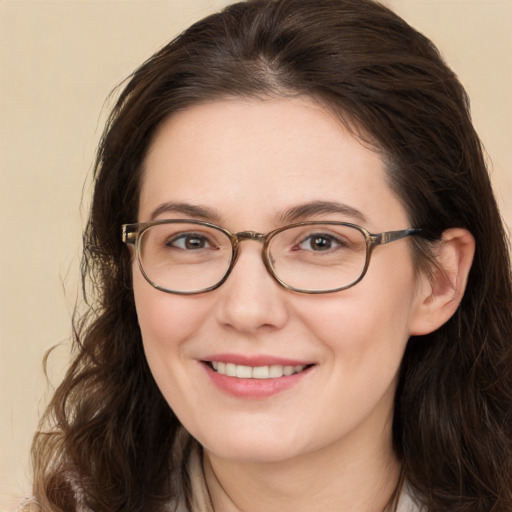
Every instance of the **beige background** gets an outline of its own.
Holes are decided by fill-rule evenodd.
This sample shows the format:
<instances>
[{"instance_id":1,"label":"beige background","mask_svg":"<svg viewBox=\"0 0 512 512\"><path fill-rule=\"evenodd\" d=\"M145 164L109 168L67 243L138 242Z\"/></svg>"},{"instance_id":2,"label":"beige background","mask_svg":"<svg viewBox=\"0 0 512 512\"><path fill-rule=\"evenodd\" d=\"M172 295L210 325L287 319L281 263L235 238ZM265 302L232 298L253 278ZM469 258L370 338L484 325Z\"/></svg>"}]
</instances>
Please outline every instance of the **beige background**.
<instances>
[{"instance_id":1,"label":"beige background","mask_svg":"<svg viewBox=\"0 0 512 512\"><path fill-rule=\"evenodd\" d=\"M103 103L109 91L155 50L196 19L228 3L222 0L0 0L0 415L0 509L12 509L23 495L29 493L28 456L31 436L49 392L40 365L44 353L52 344L63 343L50 361L52 382L57 382L67 357L71 313L76 296L81 230L87 211L88 185L84 186L107 107ZM493 178L505 218L512 224L512 164L509 147L512 143L512 0L388 0L389 4L408 21L434 40L466 86L472 99L474 119L492 161ZM80 210L83 191L85 199Z\"/></svg>"}]
</instances>

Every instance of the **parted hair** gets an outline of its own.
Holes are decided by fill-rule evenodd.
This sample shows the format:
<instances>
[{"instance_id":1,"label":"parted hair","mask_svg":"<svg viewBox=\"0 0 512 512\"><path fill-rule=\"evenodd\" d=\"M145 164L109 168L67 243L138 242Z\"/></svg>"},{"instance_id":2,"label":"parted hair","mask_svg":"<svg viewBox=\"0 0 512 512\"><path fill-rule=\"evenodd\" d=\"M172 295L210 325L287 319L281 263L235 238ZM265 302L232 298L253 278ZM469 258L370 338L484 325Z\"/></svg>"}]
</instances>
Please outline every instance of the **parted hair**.
<instances>
[{"instance_id":1,"label":"parted hair","mask_svg":"<svg viewBox=\"0 0 512 512\"><path fill-rule=\"evenodd\" d=\"M158 126L174 113L199 103L227 97L287 97L306 94L330 110L363 142L382 153L389 184L405 206L412 226L421 228L425 238L414 238L414 258L426 272L435 262L434 244L449 227L469 229L476 241L476 252L463 300L453 317L434 333L410 338L402 363L395 401L393 425L393 447L402 466L402 477L418 503L430 512L511 512L512 508L512 291L507 238L491 188L482 147L471 121L468 97L453 71L447 67L434 44L386 7L372 0L252 0L235 4L194 24L144 63L123 85L100 142L94 173L94 190L89 220L84 235L83 274L86 310L75 318L73 361L51 401L33 442L34 494L37 510L70 512L84 506L96 512L163 510L178 492L173 475L183 473L182 462L171 457L180 423L158 390L145 359L132 290L131 255L120 239L120 224L136 222L143 161Z\"/></svg>"}]
</instances>

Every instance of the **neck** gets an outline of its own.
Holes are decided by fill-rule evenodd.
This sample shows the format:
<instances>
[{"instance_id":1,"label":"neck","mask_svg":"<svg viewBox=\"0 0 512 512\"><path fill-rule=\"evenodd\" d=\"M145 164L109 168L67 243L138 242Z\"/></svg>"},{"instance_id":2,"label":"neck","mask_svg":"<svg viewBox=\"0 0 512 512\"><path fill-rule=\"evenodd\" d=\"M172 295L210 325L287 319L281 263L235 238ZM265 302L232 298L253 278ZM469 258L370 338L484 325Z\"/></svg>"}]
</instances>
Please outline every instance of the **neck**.
<instances>
[{"instance_id":1,"label":"neck","mask_svg":"<svg viewBox=\"0 0 512 512\"><path fill-rule=\"evenodd\" d=\"M252 462L227 460L205 451L204 466L206 480L214 510L218 512L288 512L300 510L317 511L332 510L366 512L384 511L392 497L399 480L400 466L393 452L391 444L391 430L390 423L380 437L363 440L359 443L345 439L327 447L286 460L275 462Z\"/></svg>"}]
</instances>

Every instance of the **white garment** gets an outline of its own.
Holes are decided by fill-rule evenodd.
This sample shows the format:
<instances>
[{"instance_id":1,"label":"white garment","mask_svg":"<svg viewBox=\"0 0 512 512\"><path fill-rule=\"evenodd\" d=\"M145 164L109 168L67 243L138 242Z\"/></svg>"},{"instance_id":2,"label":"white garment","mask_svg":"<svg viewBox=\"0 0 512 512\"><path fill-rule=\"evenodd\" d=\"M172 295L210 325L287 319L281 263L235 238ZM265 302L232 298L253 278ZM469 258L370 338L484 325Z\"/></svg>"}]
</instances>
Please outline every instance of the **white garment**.
<instances>
[{"instance_id":1,"label":"white garment","mask_svg":"<svg viewBox=\"0 0 512 512\"><path fill-rule=\"evenodd\" d=\"M397 507L396 512L420 512L420 508L414 503L408 490L405 485L403 490L398 503Z\"/></svg>"},{"instance_id":2,"label":"white garment","mask_svg":"<svg viewBox=\"0 0 512 512\"><path fill-rule=\"evenodd\" d=\"M180 503L179 507L177 508L176 512L214 512L209 495L205 480L200 451L196 445L193 450L188 463L188 470L192 487L192 492L193 502L191 510L188 510L184 502ZM417 505L414 503L406 486L405 485L397 506L396 512L421 512Z\"/></svg>"}]
</instances>

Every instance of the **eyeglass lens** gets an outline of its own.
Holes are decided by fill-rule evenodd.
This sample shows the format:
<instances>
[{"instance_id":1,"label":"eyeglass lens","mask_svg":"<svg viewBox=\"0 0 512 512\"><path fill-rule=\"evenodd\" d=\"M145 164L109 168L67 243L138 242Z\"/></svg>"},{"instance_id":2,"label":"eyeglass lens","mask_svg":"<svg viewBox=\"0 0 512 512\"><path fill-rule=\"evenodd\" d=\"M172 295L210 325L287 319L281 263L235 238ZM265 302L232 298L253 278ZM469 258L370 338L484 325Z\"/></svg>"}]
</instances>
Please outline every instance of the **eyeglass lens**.
<instances>
[{"instance_id":1,"label":"eyeglass lens","mask_svg":"<svg viewBox=\"0 0 512 512\"><path fill-rule=\"evenodd\" d=\"M267 258L276 277L288 286L303 290L331 290L347 286L358 280L364 270L366 261L366 238L362 231L349 225L317 224L291 227L274 234L269 241L267 249ZM140 263L148 279L161 288L171 291L191 293L213 287L223 279L228 271L233 257L233 250L230 238L223 231L206 225L182 222L182 223L156 224L143 231L138 242Z\"/></svg>"}]
</instances>

